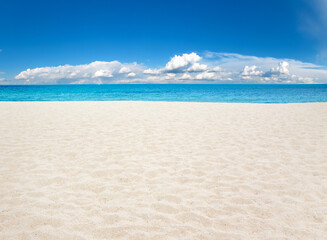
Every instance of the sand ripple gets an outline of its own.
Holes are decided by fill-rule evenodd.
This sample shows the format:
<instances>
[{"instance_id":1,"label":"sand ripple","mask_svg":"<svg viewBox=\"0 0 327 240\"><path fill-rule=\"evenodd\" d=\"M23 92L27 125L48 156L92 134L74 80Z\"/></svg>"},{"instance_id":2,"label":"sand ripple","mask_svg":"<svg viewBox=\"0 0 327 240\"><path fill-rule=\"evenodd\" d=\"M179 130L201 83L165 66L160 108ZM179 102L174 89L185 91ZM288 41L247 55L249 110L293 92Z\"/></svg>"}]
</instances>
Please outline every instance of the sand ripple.
<instances>
[{"instance_id":1,"label":"sand ripple","mask_svg":"<svg viewBox=\"0 0 327 240\"><path fill-rule=\"evenodd\" d=\"M261 239L327 239L327 104L282 104L278 105L252 104L105 102L56 102L48 103L0 103L0 239Z\"/></svg>"}]
</instances>

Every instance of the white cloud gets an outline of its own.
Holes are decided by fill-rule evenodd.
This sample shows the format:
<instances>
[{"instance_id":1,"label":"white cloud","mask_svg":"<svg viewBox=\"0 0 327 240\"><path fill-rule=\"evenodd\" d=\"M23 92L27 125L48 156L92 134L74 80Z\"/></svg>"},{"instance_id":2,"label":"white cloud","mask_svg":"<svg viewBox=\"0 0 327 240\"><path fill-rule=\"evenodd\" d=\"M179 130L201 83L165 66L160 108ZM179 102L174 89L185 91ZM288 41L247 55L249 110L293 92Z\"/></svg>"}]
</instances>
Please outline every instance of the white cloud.
<instances>
[{"instance_id":1,"label":"white cloud","mask_svg":"<svg viewBox=\"0 0 327 240\"><path fill-rule=\"evenodd\" d=\"M221 72L222 70L222 68L218 66L216 67L215 67L211 70L217 72Z\"/></svg>"},{"instance_id":2,"label":"white cloud","mask_svg":"<svg viewBox=\"0 0 327 240\"><path fill-rule=\"evenodd\" d=\"M241 74L241 75L246 76L258 76L263 74L263 71L256 70L258 69L258 66L254 65L252 66L245 66Z\"/></svg>"},{"instance_id":3,"label":"white cloud","mask_svg":"<svg viewBox=\"0 0 327 240\"><path fill-rule=\"evenodd\" d=\"M219 79L216 74L217 73L211 72L203 72L198 74L197 74L195 78L199 80L206 79Z\"/></svg>"},{"instance_id":4,"label":"white cloud","mask_svg":"<svg viewBox=\"0 0 327 240\"><path fill-rule=\"evenodd\" d=\"M132 70L128 67L122 67L119 71L119 73L130 73L131 71Z\"/></svg>"},{"instance_id":5,"label":"white cloud","mask_svg":"<svg viewBox=\"0 0 327 240\"><path fill-rule=\"evenodd\" d=\"M184 54L180 56L176 55L166 64L165 69L168 72L177 72L185 70L187 67L191 67L190 68L196 63L202 59L200 56L193 52L193 53L188 54Z\"/></svg>"},{"instance_id":6,"label":"white cloud","mask_svg":"<svg viewBox=\"0 0 327 240\"><path fill-rule=\"evenodd\" d=\"M278 67L274 68L273 68L265 74L266 76L279 75L283 74L288 75L290 74L289 69L289 63L285 61L281 61L283 62L280 62Z\"/></svg>"},{"instance_id":7,"label":"white cloud","mask_svg":"<svg viewBox=\"0 0 327 240\"><path fill-rule=\"evenodd\" d=\"M151 68L144 70L143 73L146 74L150 74L157 75L161 73L162 72L158 69L149 69Z\"/></svg>"},{"instance_id":8,"label":"white cloud","mask_svg":"<svg viewBox=\"0 0 327 240\"><path fill-rule=\"evenodd\" d=\"M189 74L185 73L178 79L185 80L190 80L194 78Z\"/></svg>"},{"instance_id":9,"label":"white cloud","mask_svg":"<svg viewBox=\"0 0 327 240\"><path fill-rule=\"evenodd\" d=\"M113 71L102 69L97 71L93 74L95 75L91 77L93 78L100 77L113 77L112 72ZM77 74L78 73L73 73L73 76L76 76Z\"/></svg>"},{"instance_id":10,"label":"white cloud","mask_svg":"<svg viewBox=\"0 0 327 240\"><path fill-rule=\"evenodd\" d=\"M204 64L195 63L189 67L186 71L191 72L197 72L206 71L208 68L208 66Z\"/></svg>"},{"instance_id":11,"label":"white cloud","mask_svg":"<svg viewBox=\"0 0 327 240\"><path fill-rule=\"evenodd\" d=\"M176 74L172 73L168 73L165 75L165 79L168 80L174 80L176 78Z\"/></svg>"},{"instance_id":12,"label":"white cloud","mask_svg":"<svg viewBox=\"0 0 327 240\"><path fill-rule=\"evenodd\" d=\"M135 77L137 75L133 72L131 72L126 75L129 77Z\"/></svg>"},{"instance_id":13,"label":"white cloud","mask_svg":"<svg viewBox=\"0 0 327 240\"><path fill-rule=\"evenodd\" d=\"M14 78L18 80L21 79L49 79L53 80L62 79L91 78L102 77L112 77L112 73L119 71L121 67L121 63L117 61L107 62L103 62L97 61L89 64L73 66L71 65L67 65L55 67L44 67L32 69L28 69L22 72Z\"/></svg>"},{"instance_id":14,"label":"white cloud","mask_svg":"<svg viewBox=\"0 0 327 240\"><path fill-rule=\"evenodd\" d=\"M125 74L128 73L126 77L132 77L136 76L136 72L143 72L143 67L139 65L135 64L123 64L117 61L107 62L97 61L89 64L79 65L74 66L70 65L67 65L55 67L44 67L32 69L28 69L22 72L15 77L16 80L23 80L38 83L103 83L115 81L123 79Z\"/></svg>"},{"instance_id":15,"label":"white cloud","mask_svg":"<svg viewBox=\"0 0 327 240\"><path fill-rule=\"evenodd\" d=\"M305 79L312 78L314 83L327 83L327 67L310 63L303 62L292 59L280 59L269 57L262 57L250 56L232 53L222 53L208 52L204 55L204 59L212 65L217 65L226 70L232 72L231 77L234 82L269 83L308 83L303 80ZM242 74L244 70L245 66L253 66L253 65L257 66L263 72L262 76L250 75L247 76ZM238 69L242 72L239 75L235 73ZM295 75L297 77L291 77L291 75Z\"/></svg>"},{"instance_id":16,"label":"white cloud","mask_svg":"<svg viewBox=\"0 0 327 240\"><path fill-rule=\"evenodd\" d=\"M175 83L182 82L193 83L222 83L226 82L243 83L327 83L327 69L322 66L290 59L279 59L268 57L263 58L230 53L218 53L208 52L202 56L195 53L188 53L174 56L163 68L150 68L141 64L133 63L121 63L117 61L105 62L96 61L89 64L79 65L74 66L68 65L53 67L44 67L24 70L16 76L13 83L47 84L66 83L74 84L93 83Z\"/></svg>"}]
</instances>

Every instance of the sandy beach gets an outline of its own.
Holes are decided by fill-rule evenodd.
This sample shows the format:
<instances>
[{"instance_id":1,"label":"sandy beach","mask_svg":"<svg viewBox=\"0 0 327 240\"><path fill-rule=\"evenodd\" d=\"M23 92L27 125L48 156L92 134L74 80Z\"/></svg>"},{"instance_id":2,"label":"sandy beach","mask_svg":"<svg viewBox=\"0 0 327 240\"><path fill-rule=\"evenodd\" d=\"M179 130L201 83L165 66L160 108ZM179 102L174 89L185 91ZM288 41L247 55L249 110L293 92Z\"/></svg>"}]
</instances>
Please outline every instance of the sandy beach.
<instances>
[{"instance_id":1,"label":"sandy beach","mask_svg":"<svg viewBox=\"0 0 327 240\"><path fill-rule=\"evenodd\" d=\"M221 240L242 239L302 239L326 239L327 233L327 103L269 104L128 102L127 102L0 102L0 239L159 239L217 239Z\"/></svg>"}]
</instances>

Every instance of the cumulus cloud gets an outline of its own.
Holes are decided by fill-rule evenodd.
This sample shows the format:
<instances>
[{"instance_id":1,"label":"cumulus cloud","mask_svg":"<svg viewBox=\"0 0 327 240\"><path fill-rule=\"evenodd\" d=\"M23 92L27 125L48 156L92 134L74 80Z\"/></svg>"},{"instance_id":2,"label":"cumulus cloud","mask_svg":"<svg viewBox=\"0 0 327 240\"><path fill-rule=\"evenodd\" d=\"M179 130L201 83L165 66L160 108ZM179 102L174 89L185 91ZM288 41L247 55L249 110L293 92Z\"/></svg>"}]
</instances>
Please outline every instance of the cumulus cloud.
<instances>
[{"instance_id":1,"label":"cumulus cloud","mask_svg":"<svg viewBox=\"0 0 327 240\"><path fill-rule=\"evenodd\" d=\"M126 73L128 77L133 77L137 76L135 72L143 71L142 67L137 64L123 64L117 61L107 62L100 61L96 61L89 64L79 65L74 66L70 65L67 65L55 67L44 67L32 69L28 69L22 72L15 77L16 80L23 80L31 82L34 81L38 83L98 83L109 82L117 80L123 78Z\"/></svg>"},{"instance_id":2,"label":"cumulus cloud","mask_svg":"<svg viewBox=\"0 0 327 240\"><path fill-rule=\"evenodd\" d=\"M195 63L193 64L185 71L190 72L200 72L208 70L208 66L204 64Z\"/></svg>"},{"instance_id":3,"label":"cumulus cloud","mask_svg":"<svg viewBox=\"0 0 327 240\"><path fill-rule=\"evenodd\" d=\"M176 55L167 63L164 70L168 72L179 72L184 70L189 67L191 67L196 63L202 59L200 56L193 52L193 53L188 54L184 54L180 56Z\"/></svg>"},{"instance_id":4,"label":"cumulus cloud","mask_svg":"<svg viewBox=\"0 0 327 240\"><path fill-rule=\"evenodd\" d=\"M128 67L122 67L119 71L119 73L130 73L131 71L132 70Z\"/></svg>"},{"instance_id":5,"label":"cumulus cloud","mask_svg":"<svg viewBox=\"0 0 327 240\"><path fill-rule=\"evenodd\" d=\"M94 74L95 75L91 77L93 78L100 77L113 77L112 72L113 71L102 69L101 70L97 70ZM76 75L78 74L73 74Z\"/></svg>"},{"instance_id":6,"label":"cumulus cloud","mask_svg":"<svg viewBox=\"0 0 327 240\"><path fill-rule=\"evenodd\" d=\"M129 77L135 77L137 75L133 72L131 72L126 75Z\"/></svg>"},{"instance_id":7,"label":"cumulus cloud","mask_svg":"<svg viewBox=\"0 0 327 240\"><path fill-rule=\"evenodd\" d=\"M263 74L263 72L256 69L258 69L258 66L254 65L252 66L245 66L241 74L241 75L246 76L258 76Z\"/></svg>"},{"instance_id":8,"label":"cumulus cloud","mask_svg":"<svg viewBox=\"0 0 327 240\"><path fill-rule=\"evenodd\" d=\"M187 53L180 55L176 55L161 68L150 68L138 63L122 63L117 61L105 62L98 61L82 65L66 65L54 67L44 67L24 70L16 76L13 82L18 83L45 84L80 84L95 83L99 84L104 83L232 83L327 83L327 69L322 66L290 59L279 59L268 57L265 58L231 53L221 53L207 52L202 55L195 53Z\"/></svg>"},{"instance_id":9,"label":"cumulus cloud","mask_svg":"<svg viewBox=\"0 0 327 240\"><path fill-rule=\"evenodd\" d=\"M195 78L200 80L205 79L217 79L215 80L221 79L215 74L217 73L211 72L203 72L198 74L197 74Z\"/></svg>"},{"instance_id":10,"label":"cumulus cloud","mask_svg":"<svg viewBox=\"0 0 327 240\"><path fill-rule=\"evenodd\" d=\"M164 68L156 69L148 69L144 70L145 75L146 74L151 74L155 75L167 73L173 73L194 72L200 72L208 70L208 66L205 64L200 64L199 62L202 58L197 54L193 52L189 54L186 53L181 55L176 55L168 62Z\"/></svg>"},{"instance_id":11,"label":"cumulus cloud","mask_svg":"<svg viewBox=\"0 0 327 240\"><path fill-rule=\"evenodd\" d=\"M161 70L157 69L149 69L151 68L144 70L143 73L148 74L150 74L157 75L161 73Z\"/></svg>"},{"instance_id":12,"label":"cumulus cloud","mask_svg":"<svg viewBox=\"0 0 327 240\"><path fill-rule=\"evenodd\" d=\"M179 78L182 80L189 80L193 79L191 75L186 73L185 73Z\"/></svg>"},{"instance_id":13,"label":"cumulus cloud","mask_svg":"<svg viewBox=\"0 0 327 240\"><path fill-rule=\"evenodd\" d=\"M265 76L269 76L278 75L278 76L283 74L288 75L290 74L289 69L289 63L285 61L279 63L278 67L274 68L273 68L269 71L265 73Z\"/></svg>"},{"instance_id":14,"label":"cumulus cloud","mask_svg":"<svg viewBox=\"0 0 327 240\"><path fill-rule=\"evenodd\" d=\"M211 64L220 66L221 68L229 71L232 73L230 77L236 82L267 83L327 83L327 70L326 66L323 66L291 59L280 59L269 57L260 57L244 55L232 53L224 53L206 52L203 58L210 62ZM262 73L256 75L254 71L259 71ZM237 69L240 69L240 74L235 73ZM243 75L245 69L247 73L251 73L247 75ZM255 65L256 67L252 72L250 66L252 66L252 71ZM244 66L248 66L247 70Z\"/></svg>"}]
</instances>

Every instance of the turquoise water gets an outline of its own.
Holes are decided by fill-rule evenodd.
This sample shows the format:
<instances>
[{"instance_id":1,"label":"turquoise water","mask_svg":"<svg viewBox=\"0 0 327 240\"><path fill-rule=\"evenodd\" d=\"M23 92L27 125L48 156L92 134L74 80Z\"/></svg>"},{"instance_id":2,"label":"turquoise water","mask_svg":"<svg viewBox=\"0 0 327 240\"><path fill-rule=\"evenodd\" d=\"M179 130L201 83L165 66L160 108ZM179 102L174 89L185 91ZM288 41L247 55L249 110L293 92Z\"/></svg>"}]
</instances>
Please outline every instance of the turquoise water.
<instances>
[{"instance_id":1,"label":"turquoise water","mask_svg":"<svg viewBox=\"0 0 327 240\"><path fill-rule=\"evenodd\" d=\"M0 86L0 101L171 101L194 102L232 102L237 103L241 102L250 103L288 103L311 102L327 102L327 84L319 85L264 85L218 84L216 85L200 84L120 84L118 85L48 85Z\"/></svg>"}]
</instances>

